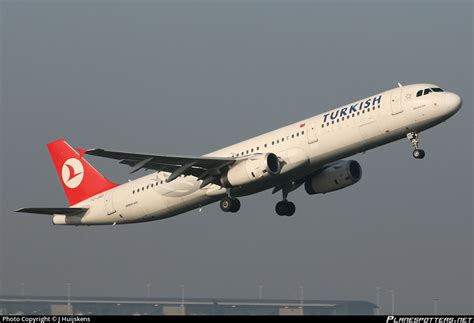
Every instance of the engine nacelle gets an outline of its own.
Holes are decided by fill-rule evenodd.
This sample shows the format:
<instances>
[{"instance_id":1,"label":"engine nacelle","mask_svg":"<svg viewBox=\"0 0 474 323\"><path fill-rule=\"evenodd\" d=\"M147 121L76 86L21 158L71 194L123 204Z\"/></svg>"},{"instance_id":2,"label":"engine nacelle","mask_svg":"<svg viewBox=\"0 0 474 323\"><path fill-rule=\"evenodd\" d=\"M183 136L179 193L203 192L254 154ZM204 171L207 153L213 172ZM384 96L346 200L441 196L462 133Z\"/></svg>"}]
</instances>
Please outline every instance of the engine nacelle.
<instances>
[{"instance_id":1,"label":"engine nacelle","mask_svg":"<svg viewBox=\"0 0 474 323\"><path fill-rule=\"evenodd\" d=\"M307 193L313 195L311 194L325 193L335 191L357 183L360 179L362 174L362 170L360 165L357 161L353 160L346 161L342 160L317 173L308 179L305 183L305 188Z\"/></svg>"},{"instance_id":2,"label":"engine nacelle","mask_svg":"<svg viewBox=\"0 0 474 323\"><path fill-rule=\"evenodd\" d=\"M277 175L280 173L282 166L278 157L272 153L267 153L265 154L256 154L251 156L247 159L238 162L230 168L228 170L221 178L221 184L225 187L241 186L253 182L264 179L271 176Z\"/></svg>"}]
</instances>

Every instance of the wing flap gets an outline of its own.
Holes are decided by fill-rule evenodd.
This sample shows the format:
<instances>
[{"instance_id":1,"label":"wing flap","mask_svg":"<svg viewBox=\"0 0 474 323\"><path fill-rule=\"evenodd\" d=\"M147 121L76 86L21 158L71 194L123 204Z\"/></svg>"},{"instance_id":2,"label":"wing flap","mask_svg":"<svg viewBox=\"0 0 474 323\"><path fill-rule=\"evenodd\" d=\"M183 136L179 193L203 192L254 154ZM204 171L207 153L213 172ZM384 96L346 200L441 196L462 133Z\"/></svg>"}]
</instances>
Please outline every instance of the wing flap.
<instances>
[{"instance_id":1,"label":"wing flap","mask_svg":"<svg viewBox=\"0 0 474 323\"><path fill-rule=\"evenodd\" d=\"M75 215L79 215L83 214L87 212L88 208L22 208L15 210L15 212L26 213L42 214L49 215L54 215L56 214L70 216Z\"/></svg>"}]
</instances>

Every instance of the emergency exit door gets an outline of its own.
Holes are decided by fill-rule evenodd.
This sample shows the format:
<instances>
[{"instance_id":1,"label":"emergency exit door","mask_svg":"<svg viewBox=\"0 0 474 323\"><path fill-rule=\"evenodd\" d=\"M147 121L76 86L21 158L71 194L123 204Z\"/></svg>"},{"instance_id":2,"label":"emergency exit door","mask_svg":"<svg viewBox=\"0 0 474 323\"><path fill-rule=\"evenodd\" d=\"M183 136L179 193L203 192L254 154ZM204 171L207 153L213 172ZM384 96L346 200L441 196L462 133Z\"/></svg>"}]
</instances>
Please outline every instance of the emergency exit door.
<instances>
[{"instance_id":1,"label":"emergency exit door","mask_svg":"<svg viewBox=\"0 0 474 323\"><path fill-rule=\"evenodd\" d=\"M107 192L105 195L105 204L106 210L108 215L110 215L116 212L116 210L113 203L113 192Z\"/></svg>"},{"instance_id":2,"label":"emergency exit door","mask_svg":"<svg viewBox=\"0 0 474 323\"><path fill-rule=\"evenodd\" d=\"M307 128L307 133L308 143L310 144L318 141L317 132L317 124L315 123L311 123Z\"/></svg>"}]
</instances>

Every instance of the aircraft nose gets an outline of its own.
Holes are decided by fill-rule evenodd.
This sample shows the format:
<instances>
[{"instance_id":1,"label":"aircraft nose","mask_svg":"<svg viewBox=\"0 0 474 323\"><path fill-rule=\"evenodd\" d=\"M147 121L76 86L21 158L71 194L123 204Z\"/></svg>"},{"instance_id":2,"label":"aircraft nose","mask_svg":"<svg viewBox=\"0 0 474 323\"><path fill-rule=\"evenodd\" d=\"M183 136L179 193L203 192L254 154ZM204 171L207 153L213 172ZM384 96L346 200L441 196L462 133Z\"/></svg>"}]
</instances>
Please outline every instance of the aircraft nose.
<instances>
[{"instance_id":1,"label":"aircraft nose","mask_svg":"<svg viewBox=\"0 0 474 323\"><path fill-rule=\"evenodd\" d=\"M454 93L448 92L450 93L446 93L444 101L445 103L446 108L448 109L450 113L454 114L455 113L461 108L462 104L462 98L458 95Z\"/></svg>"}]
</instances>

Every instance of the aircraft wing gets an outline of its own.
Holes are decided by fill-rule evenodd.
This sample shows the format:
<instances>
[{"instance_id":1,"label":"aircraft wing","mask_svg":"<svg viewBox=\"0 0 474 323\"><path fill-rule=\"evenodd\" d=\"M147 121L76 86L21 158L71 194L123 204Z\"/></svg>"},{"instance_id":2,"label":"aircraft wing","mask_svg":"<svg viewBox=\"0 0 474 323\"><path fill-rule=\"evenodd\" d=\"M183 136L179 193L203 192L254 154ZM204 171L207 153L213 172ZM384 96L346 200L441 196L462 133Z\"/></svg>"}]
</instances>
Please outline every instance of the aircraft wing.
<instances>
[{"instance_id":1,"label":"aircraft wing","mask_svg":"<svg viewBox=\"0 0 474 323\"><path fill-rule=\"evenodd\" d=\"M193 157L179 156L144 154L115 151L111 151L102 149L92 149L84 151L86 154L119 160L120 163L128 165L132 167L131 174L141 169L150 169L160 171L170 172L171 174L166 181L169 182L175 179L181 175L192 175L203 181L201 188L210 183L218 183L217 179L220 174L222 169L234 163L236 159L225 157Z\"/></svg>"},{"instance_id":2,"label":"aircraft wing","mask_svg":"<svg viewBox=\"0 0 474 323\"><path fill-rule=\"evenodd\" d=\"M21 208L16 210L15 211L15 212L40 214L53 215L57 214L69 216L67 215L80 215L85 213L88 209L89 208Z\"/></svg>"}]
</instances>

